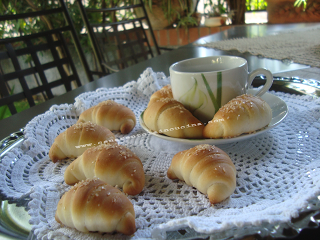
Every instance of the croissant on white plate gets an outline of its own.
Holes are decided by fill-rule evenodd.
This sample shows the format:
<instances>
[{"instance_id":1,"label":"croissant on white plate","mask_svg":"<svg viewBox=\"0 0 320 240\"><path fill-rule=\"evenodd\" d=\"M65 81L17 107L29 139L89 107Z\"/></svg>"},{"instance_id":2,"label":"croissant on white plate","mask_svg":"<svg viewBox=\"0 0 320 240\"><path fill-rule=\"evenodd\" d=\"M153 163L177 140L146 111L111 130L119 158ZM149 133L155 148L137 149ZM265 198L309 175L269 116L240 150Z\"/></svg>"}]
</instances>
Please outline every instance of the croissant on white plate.
<instances>
[{"instance_id":1,"label":"croissant on white plate","mask_svg":"<svg viewBox=\"0 0 320 240\"><path fill-rule=\"evenodd\" d=\"M105 142L111 141L115 141L115 136L110 130L106 128L93 123L88 122L86 123L77 123L73 125L57 136L54 141L49 151L49 155L50 159L54 162L68 158L74 158L79 156L87 149L95 145Z\"/></svg>"},{"instance_id":2,"label":"croissant on white plate","mask_svg":"<svg viewBox=\"0 0 320 240\"><path fill-rule=\"evenodd\" d=\"M87 179L89 180L82 181L75 185L63 195L58 204L55 216L56 221L66 226L77 229L79 231L84 232L95 231L105 233L119 232L127 235L131 235L136 231L135 220L135 214L133 205L123 192L98 179Z\"/></svg>"},{"instance_id":3,"label":"croissant on white plate","mask_svg":"<svg viewBox=\"0 0 320 240\"><path fill-rule=\"evenodd\" d=\"M167 135L168 136L178 138L203 138L202 133L204 126L197 118L192 115L190 111L185 108L182 104L174 99L170 98L160 98L150 102L143 115L143 120L145 124L150 130Z\"/></svg>"},{"instance_id":4,"label":"croissant on white plate","mask_svg":"<svg viewBox=\"0 0 320 240\"><path fill-rule=\"evenodd\" d=\"M260 97L247 94L244 94L231 100L226 104L220 108L214 116L212 120L204 127L203 134L205 138L230 138L238 136L244 133L250 133L268 126L272 119L272 111L269 105Z\"/></svg>"},{"instance_id":5,"label":"croissant on white plate","mask_svg":"<svg viewBox=\"0 0 320 240\"><path fill-rule=\"evenodd\" d=\"M173 158L167 173L168 178L173 179L179 179L184 181L189 185L194 187L204 194L208 195L209 200L211 204L214 204L222 201L229 197L234 192L236 185L236 168L228 155L224 151L217 147L207 144L203 144L177 153Z\"/></svg>"},{"instance_id":6,"label":"croissant on white plate","mask_svg":"<svg viewBox=\"0 0 320 240\"><path fill-rule=\"evenodd\" d=\"M123 189L123 192L130 195L134 195L138 194L143 190L145 182L145 176L143 166L140 159L129 149L125 146L114 143L107 143L109 144L104 144L88 149L70 164L65 171L64 176L65 182L70 185L89 178L97 177L101 180L113 186L117 186Z\"/></svg>"},{"instance_id":7,"label":"croissant on white plate","mask_svg":"<svg viewBox=\"0 0 320 240\"><path fill-rule=\"evenodd\" d=\"M105 127L112 131L114 130L121 131L121 133L126 134L132 131L136 123L136 119L135 115L131 109L123 105L112 100L107 100L100 103L86 110L80 114L78 122L92 122Z\"/></svg>"}]
</instances>

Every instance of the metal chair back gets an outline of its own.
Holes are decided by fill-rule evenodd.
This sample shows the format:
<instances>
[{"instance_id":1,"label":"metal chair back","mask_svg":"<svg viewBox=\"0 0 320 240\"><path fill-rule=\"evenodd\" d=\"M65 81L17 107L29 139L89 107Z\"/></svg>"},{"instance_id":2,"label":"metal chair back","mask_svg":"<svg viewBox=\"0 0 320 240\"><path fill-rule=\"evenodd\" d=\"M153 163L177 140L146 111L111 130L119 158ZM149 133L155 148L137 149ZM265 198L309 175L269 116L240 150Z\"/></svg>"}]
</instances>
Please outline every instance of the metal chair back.
<instances>
[{"instance_id":1,"label":"metal chair back","mask_svg":"<svg viewBox=\"0 0 320 240\"><path fill-rule=\"evenodd\" d=\"M11 114L17 113L15 102L26 100L30 108L35 105L39 96L44 100L51 99L57 94L70 91L74 88L82 85L72 56L70 52L70 43L66 41L73 42L87 79L84 80L94 81L83 52L72 21L64 1L59 0L59 7L51 9L47 9L25 13L20 13L12 15L0 15L0 24L4 27L11 27L15 24L19 24L21 20L32 21L36 18L51 20L58 16L65 20L63 26L58 26L53 20L48 30L40 31L30 34L18 34L18 36L11 36L0 39L0 106L8 106ZM57 92L56 88L62 86Z\"/></svg>"},{"instance_id":2,"label":"metal chair back","mask_svg":"<svg viewBox=\"0 0 320 240\"><path fill-rule=\"evenodd\" d=\"M90 40L97 65L95 70L92 70L93 73L101 76L115 72L137 63L148 59L160 54L160 50L157 43L144 5L142 1L137 0L137 4L126 4L119 6L108 6L105 0L102 0L100 6L91 7L83 5L83 0L77 0L82 17L84 22L85 28Z\"/></svg>"}]
</instances>

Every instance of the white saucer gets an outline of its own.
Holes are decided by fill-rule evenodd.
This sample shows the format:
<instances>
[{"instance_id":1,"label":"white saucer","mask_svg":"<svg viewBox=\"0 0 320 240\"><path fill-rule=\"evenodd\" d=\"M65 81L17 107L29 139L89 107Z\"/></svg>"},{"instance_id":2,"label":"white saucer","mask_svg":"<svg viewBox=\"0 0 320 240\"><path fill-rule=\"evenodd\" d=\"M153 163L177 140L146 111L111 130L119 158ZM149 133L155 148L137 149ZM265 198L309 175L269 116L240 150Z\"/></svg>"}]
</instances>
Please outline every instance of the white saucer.
<instances>
[{"instance_id":1,"label":"white saucer","mask_svg":"<svg viewBox=\"0 0 320 240\"><path fill-rule=\"evenodd\" d=\"M240 141L256 136L265 132L273 128L283 121L288 113L288 108L286 104L283 100L278 97L274 95L269 93L265 93L261 98L267 102L270 106L272 110L272 119L270 123L266 128L262 129L250 134L244 134L237 137L225 139L187 139L170 137L165 135L154 132L147 128L147 127L144 123L143 119L143 115L144 111L140 114L140 124L143 129L149 133L155 136L169 141L178 142L191 145L206 144L211 144L215 145L224 144ZM258 90L254 89L250 89L246 93L253 94Z\"/></svg>"}]
</instances>

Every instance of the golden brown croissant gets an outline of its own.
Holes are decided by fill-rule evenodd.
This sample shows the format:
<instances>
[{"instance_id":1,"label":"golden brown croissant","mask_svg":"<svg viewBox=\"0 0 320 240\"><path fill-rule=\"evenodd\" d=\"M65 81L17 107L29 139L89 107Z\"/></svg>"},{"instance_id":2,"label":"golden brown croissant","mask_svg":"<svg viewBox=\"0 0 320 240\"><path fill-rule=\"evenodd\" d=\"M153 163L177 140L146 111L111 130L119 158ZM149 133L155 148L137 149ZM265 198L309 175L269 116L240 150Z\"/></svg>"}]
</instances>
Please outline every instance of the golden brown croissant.
<instances>
[{"instance_id":1,"label":"golden brown croissant","mask_svg":"<svg viewBox=\"0 0 320 240\"><path fill-rule=\"evenodd\" d=\"M196 188L201 192L208 195L211 204L220 202L227 198L234 192L236 185L236 169L229 156L225 152L218 148L207 144L203 144L194 147L188 150L185 150L178 153L173 157L171 164L167 172L168 179L179 179L185 181L187 184Z\"/></svg>"},{"instance_id":2,"label":"golden brown croissant","mask_svg":"<svg viewBox=\"0 0 320 240\"><path fill-rule=\"evenodd\" d=\"M115 137L113 133L108 129L104 127L88 122L89 123L77 123L68 128L67 130L59 134L56 138L49 151L49 155L50 159L54 162L67 158L74 158L79 156L87 149L91 147L100 143L111 141L115 141Z\"/></svg>"},{"instance_id":3,"label":"golden brown croissant","mask_svg":"<svg viewBox=\"0 0 320 240\"><path fill-rule=\"evenodd\" d=\"M150 102L143 115L143 119L145 124L150 130L165 134L172 137L181 138L203 138L202 133L204 126L200 121L196 118L179 102L171 98L160 98Z\"/></svg>"},{"instance_id":4,"label":"golden brown croissant","mask_svg":"<svg viewBox=\"0 0 320 240\"><path fill-rule=\"evenodd\" d=\"M55 216L56 221L66 226L77 229L78 231L85 232L94 231L111 233L116 231L127 235L131 235L136 231L135 222L135 214L133 206L129 199L118 189L109 185L98 179L88 179L90 180L82 181L74 186L62 196L58 204Z\"/></svg>"},{"instance_id":5,"label":"golden brown croissant","mask_svg":"<svg viewBox=\"0 0 320 240\"><path fill-rule=\"evenodd\" d=\"M118 186L123 188L123 192L132 195L138 194L143 190L145 182L145 176L143 166L140 159L131 151L126 147L113 142L88 149L68 166L64 175L65 182L70 185L74 184L82 180L90 178L97 177L103 181L113 186Z\"/></svg>"},{"instance_id":6,"label":"golden brown croissant","mask_svg":"<svg viewBox=\"0 0 320 240\"><path fill-rule=\"evenodd\" d=\"M269 105L264 100L259 97L246 94L244 94L233 99L226 104L218 110L213 119L206 125L204 129L203 134L205 138L230 138L238 136L244 133L248 133L253 132L267 126L270 122L272 118L272 111Z\"/></svg>"},{"instance_id":7,"label":"golden brown croissant","mask_svg":"<svg viewBox=\"0 0 320 240\"><path fill-rule=\"evenodd\" d=\"M83 112L79 117L79 122L92 122L105 127L111 130L111 131L115 130L120 131L124 134L129 133L134 127L136 123L136 119L135 115L132 110L125 106L116 102L111 100L107 100L102 102L97 105L90 108Z\"/></svg>"},{"instance_id":8,"label":"golden brown croissant","mask_svg":"<svg viewBox=\"0 0 320 240\"><path fill-rule=\"evenodd\" d=\"M163 87L159 90L152 94L151 96L148 104L152 103L151 102L161 98L173 98L173 96L172 89L170 84L167 85Z\"/></svg>"}]
</instances>

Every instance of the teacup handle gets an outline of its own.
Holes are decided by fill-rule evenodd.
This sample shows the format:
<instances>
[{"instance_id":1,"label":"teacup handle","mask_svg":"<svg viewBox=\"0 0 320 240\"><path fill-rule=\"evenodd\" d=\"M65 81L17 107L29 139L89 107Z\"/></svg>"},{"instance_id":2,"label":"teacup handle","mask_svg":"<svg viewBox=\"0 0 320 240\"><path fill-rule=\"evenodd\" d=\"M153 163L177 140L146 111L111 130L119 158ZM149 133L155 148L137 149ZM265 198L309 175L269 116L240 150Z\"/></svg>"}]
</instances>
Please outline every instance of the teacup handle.
<instances>
[{"instance_id":1,"label":"teacup handle","mask_svg":"<svg viewBox=\"0 0 320 240\"><path fill-rule=\"evenodd\" d=\"M255 70L250 73L249 72L248 79L248 87L251 86L252 83L254 79L257 75L265 75L267 80L266 81L265 85L254 95L258 96L261 96L266 92L269 90L273 83L273 77L272 73L268 70L266 69L260 68Z\"/></svg>"}]
</instances>

